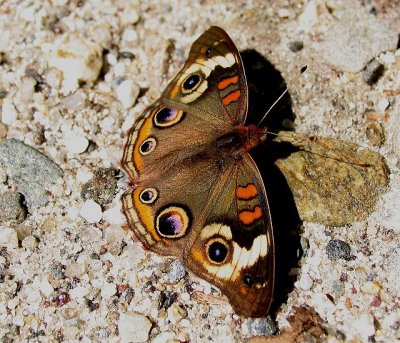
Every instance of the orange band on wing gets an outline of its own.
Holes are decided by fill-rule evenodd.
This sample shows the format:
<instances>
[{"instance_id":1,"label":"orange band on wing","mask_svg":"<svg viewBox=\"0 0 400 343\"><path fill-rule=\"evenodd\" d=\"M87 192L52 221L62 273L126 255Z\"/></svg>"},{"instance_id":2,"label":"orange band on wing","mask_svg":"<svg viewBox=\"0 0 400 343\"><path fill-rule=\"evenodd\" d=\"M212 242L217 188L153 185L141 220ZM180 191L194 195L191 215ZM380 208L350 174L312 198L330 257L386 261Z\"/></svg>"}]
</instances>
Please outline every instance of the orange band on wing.
<instances>
[{"instance_id":1,"label":"orange band on wing","mask_svg":"<svg viewBox=\"0 0 400 343\"><path fill-rule=\"evenodd\" d=\"M223 98L222 97L222 101L223 105L229 105L230 103L238 100L240 96L240 90L236 90L236 91L230 93Z\"/></svg>"},{"instance_id":2,"label":"orange band on wing","mask_svg":"<svg viewBox=\"0 0 400 343\"><path fill-rule=\"evenodd\" d=\"M237 75L230 77L221 80L218 84L218 88L219 90L223 90L227 88L229 85L238 83L239 79Z\"/></svg>"},{"instance_id":3,"label":"orange band on wing","mask_svg":"<svg viewBox=\"0 0 400 343\"><path fill-rule=\"evenodd\" d=\"M249 200L255 198L258 194L257 189L254 184L248 184L248 185L244 187L240 186L236 189L236 195L238 199L243 200Z\"/></svg>"},{"instance_id":4,"label":"orange band on wing","mask_svg":"<svg viewBox=\"0 0 400 343\"><path fill-rule=\"evenodd\" d=\"M241 222L245 225L249 225L253 223L262 217L262 212L261 207L257 206L251 211L252 210L244 210L239 213L239 218Z\"/></svg>"}]
</instances>

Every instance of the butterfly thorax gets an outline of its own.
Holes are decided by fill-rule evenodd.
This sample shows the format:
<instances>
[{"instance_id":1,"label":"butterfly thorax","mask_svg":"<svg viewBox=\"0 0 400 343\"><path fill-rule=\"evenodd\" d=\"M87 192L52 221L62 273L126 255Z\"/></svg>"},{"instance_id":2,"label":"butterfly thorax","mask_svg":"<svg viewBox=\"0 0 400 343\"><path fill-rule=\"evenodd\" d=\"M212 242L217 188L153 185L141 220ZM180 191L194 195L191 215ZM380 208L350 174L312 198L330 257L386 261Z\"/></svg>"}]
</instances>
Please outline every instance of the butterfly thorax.
<instances>
[{"instance_id":1,"label":"butterfly thorax","mask_svg":"<svg viewBox=\"0 0 400 343\"><path fill-rule=\"evenodd\" d=\"M237 128L239 134L241 138L242 144L242 146L245 151L249 151L257 146L266 139L267 135L266 128L251 124L247 126L243 125L239 125Z\"/></svg>"}]
</instances>

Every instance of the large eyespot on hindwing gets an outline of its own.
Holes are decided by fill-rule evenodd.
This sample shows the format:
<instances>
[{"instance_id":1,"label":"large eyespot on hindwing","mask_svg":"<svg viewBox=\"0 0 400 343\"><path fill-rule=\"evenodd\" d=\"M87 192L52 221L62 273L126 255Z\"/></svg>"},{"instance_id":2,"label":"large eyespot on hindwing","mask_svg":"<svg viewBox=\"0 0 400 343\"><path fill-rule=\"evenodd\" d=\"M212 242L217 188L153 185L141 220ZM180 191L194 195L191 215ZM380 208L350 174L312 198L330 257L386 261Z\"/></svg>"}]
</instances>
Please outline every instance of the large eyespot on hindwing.
<instances>
[{"instance_id":1,"label":"large eyespot on hindwing","mask_svg":"<svg viewBox=\"0 0 400 343\"><path fill-rule=\"evenodd\" d=\"M140 154L144 156L150 154L155 148L157 144L157 143L156 139L152 137L149 137L146 139L140 144L139 149Z\"/></svg>"},{"instance_id":2,"label":"large eyespot on hindwing","mask_svg":"<svg viewBox=\"0 0 400 343\"><path fill-rule=\"evenodd\" d=\"M180 238L187 234L189 230L191 225L192 219L191 213L187 207L179 204L169 205L160 209L157 214L155 220L155 225L157 233L162 237L171 239L175 239Z\"/></svg>"},{"instance_id":3,"label":"large eyespot on hindwing","mask_svg":"<svg viewBox=\"0 0 400 343\"><path fill-rule=\"evenodd\" d=\"M143 189L140 193L139 196L140 201L144 204L151 204L155 202L157 200L158 196L158 191L154 188L149 188L151 187Z\"/></svg>"},{"instance_id":4,"label":"large eyespot on hindwing","mask_svg":"<svg viewBox=\"0 0 400 343\"><path fill-rule=\"evenodd\" d=\"M164 128L169 127L176 124L180 122L184 117L185 112L181 110L174 109L174 108L163 107L157 111L154 116L153 121L154 125L159 128Z\"/></svg>"}]
</instances>

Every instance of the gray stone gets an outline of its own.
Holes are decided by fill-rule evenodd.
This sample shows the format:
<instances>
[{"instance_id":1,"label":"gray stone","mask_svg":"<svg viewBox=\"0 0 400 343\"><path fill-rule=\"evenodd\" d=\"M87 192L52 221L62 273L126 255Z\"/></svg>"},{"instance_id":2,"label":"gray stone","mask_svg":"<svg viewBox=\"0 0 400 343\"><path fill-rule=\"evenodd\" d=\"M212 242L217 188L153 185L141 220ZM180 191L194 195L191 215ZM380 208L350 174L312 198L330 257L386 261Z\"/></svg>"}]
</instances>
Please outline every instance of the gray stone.
<instances>
[{"instance_id":1,"label":"gray stone","mask_svg":"<svg viewBox=\"0 0 400 343\"><path fill-rule=\"evenodd\" d=\"M0 194L0 223L11 221L16 222L14 223L19 223L23 222L26 217L27 213L26 209L23 205L23 200L21 194L13 191L7 191Z\"/></svg>"},{"instance_id":2,"label":"gray stone","mask_svg":"<svg viewBox=\"0 0 400 343\"><path fill-rule=\"evenodd\" d=\"M249 318L247 323L249 331L249 333L253 336L270 336L274 334L275 333L277 329L276 325L269 315L268 317L260 318Z\"/></svg>"},{"instance_id":3,"label":"gray stone","mask_svg":"<svg viewBox=\"0 0 400 343\"><path fill-rule=\"evenodd\" d=\"M7 139L0 143L0 164L5 166L10 181L16 185L19 192L24 195L29 209L39 208L46 205L48 201L47 189L63 176L63 171L57 164L51 161L48 157L31 147L16 139Z\"/></svg>"},{"instance_id":4,"label":"gray stone","mask_svg":"<svg viewBox=\"0 0 400 343\"><path fill-rule=\"evenodd\" d=\"M339 19L334 21L327 31L327 35L322 43L316 46L322 57L335 67L341 70L355 73L361 71L366 65L366 64L380 53L387 50L396 49L398 38L398 34L390 29L372 15L362 10L357 11L351 10L346 11L335 12L335 17Z\"/></svg>"}]
</instances>

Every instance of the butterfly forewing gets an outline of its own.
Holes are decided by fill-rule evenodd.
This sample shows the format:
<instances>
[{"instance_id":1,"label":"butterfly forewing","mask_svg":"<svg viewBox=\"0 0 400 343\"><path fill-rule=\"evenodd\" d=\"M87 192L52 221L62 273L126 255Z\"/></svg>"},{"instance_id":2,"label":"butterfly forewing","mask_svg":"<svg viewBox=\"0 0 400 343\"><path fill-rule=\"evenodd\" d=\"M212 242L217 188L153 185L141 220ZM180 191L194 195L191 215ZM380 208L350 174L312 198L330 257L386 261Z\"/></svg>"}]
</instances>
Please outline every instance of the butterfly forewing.
<instances>
[{"instance_id":1,"label":"butterfly forewing","mask_svg":"<svg viewBox=\"0 0 400 343\"><path fill-rule=\"evenodd\" d=\"M194 42L190 51L189 56L183 68L165 90L162 97L170 100L180 108L190 109L193 115L203 116L215 123L220 122L235 124L244 123L247 114L248 94L245 73L240 55L235 45L225 31L217 27L211 27Z\"/></svg>"}]
</instances>

